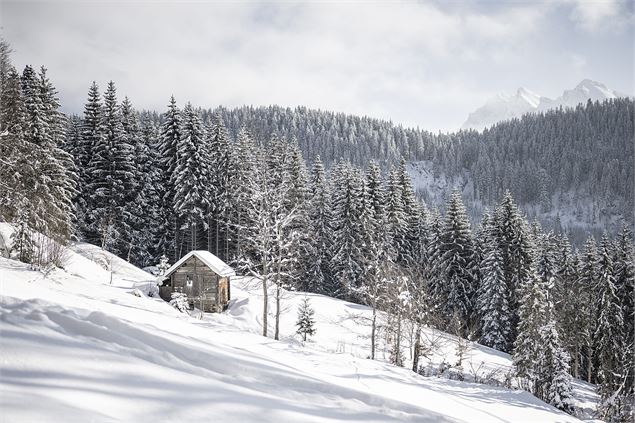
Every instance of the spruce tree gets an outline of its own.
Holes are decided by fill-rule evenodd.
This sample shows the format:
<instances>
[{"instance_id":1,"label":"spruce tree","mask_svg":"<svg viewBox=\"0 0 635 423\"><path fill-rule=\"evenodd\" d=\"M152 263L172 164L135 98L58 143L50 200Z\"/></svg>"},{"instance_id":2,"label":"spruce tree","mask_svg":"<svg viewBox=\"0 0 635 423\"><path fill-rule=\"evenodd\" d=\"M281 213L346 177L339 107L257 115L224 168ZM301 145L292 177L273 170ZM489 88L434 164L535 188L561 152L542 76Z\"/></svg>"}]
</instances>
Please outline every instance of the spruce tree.
<instances>
[{"instance_id":1,"label":"spruce tree","mask_svg":"<svg viewBox=\"0 0 635 423\"><path fill-rule=\"evenodd\" d=\"M595 331L598 299L597 290L598 286L597 249L594 239L590 236L586 241L583 254L580 259L580 268L579 277L576 283L581 297L579 304L580 327L581 329L578 335L581 340L583 350L581 368L581 372L588 382L592 384L595 380L595 368L596 356L593 343L593 339Z\"/></svg>"},{"instance_id":2,"label":"spruce tree","mask_svg":"<svg viewBox=\"0 0 635 423\"><path fill-rule=\"evenodd\" d=\"M134 190L134 172L133 151L123 127L120 107L117 102L115 85L111 80L104 95L104 104L101 119L101 136L93 147L93 156L89 165L90 180L88 191L91 195L89 218L92 229L99 234L99 242L103 248L108 248L120 254L124 254L130 229L130 207L128 195Z\"/></svg>"},{"instance_id":3,"label":"spruce tree","mask_svg":"<svg viewBox=\"0 0 635 423\"><path fill-rule=\"evenodd\" d=\"M485 222L484 239L480 239L483 250L483 258L480 267L483 279L479 287L477 304L481 330L480 343L505 352L509 351L508 341L511 322L511 312L509 308L508 292L503 270L503 261L496 237L496 223Z\"/></svg>"},{"instance_id":4,"label":"spruce tree","mask_svg":"<svg viewBox=\"0 0 635 423\"><path fill-rule=\"evenodd\" d=\"M310 305L309 298L305 297L302 302L298 310L298 319L296 323L297 328L297 333L302 336L303 341L306 342L307 340L307 336L312 336L316 333L314 315L314 311Z\"/></svg>"},{"instance_id":5,"label":"spruce tree","mask_svg":"<svg viewBox=\"0 0 635 423\"><path fill-rule=\"evenodd\" d=\"M196 250L198 246L198 226L206 224L206 213L209 200L208 192L209 182L209 163L205 163L206 159L203 128L200 120L189 102L183 110L183 120L181 130L181 138L178 144L177 154L179 159L176 165L171 184L174 188L174 211L176 215L183 224L180 229L185 230L183 237L188 240L187 250Z\"/></svg>"},{"instance_id":6,"label":"spruce tree","mask_svg":"<svg viewBox=\"0 0 635 423\"><path fill-rule=\"evenodd\" d=\"M90 216L90 212L95 206L92 202L92 194L89 189L93 182L93 175L90 168L92 162L95 149L103 145L102 139L103 135L101 123L102 107L99 89L94 80L88 92L88 98L84 108L84 115L82 120L81 141L74 150L74 158L78 172L78 193L75 201L78 219L80 235L86 240L94 243L98 242L99 235L91 225Z\"/></svg>"},{"instance_id":7,"label":"spruce tree","mask_svg":"<svg viewBox=\"0 0 635 423\"><path fill-rule=\"evenodd\" d=\"M175 100L173 95L169 103L167 112L163 115L163 122L160 135L160 154L161 184L163 188L163 194L161 211L162 213L159 228L160 237L158 243L158 251L162 254L167 254L171 262L175 262L180 258L179 249L179 241L178 236L180 228L180 223L174 209L174 201L176 189L174 185L174 177L178 161L178 148L181 138L181 113L178 108Z\"/></svg>"},{"instance_id":8,"label":"spruce tree","mask_svg":"<svg viewBox=\"0 0 635 423\"><path fill-rule=\"evenodd\" d=\"M475 262L474 246L469 223L461 197L458 191L454 189L447 204L447 210L440 239L441 245L440 269L442 270L445 284L447 302L445 304L446 317L458 313L463 325L463 335L467 335L469 326L473 323L476 297Z\"/></svg>"},{"instance_id":9,"label":"spruce tree","mask_svg":"<svg viewBox=\"0 0 635 423\"><path fill-rule=\"evenodd\" d=\"M361 285L361 276L364 272L364 242L362 230L362 221L364 201L363 196L363 186L365 182L357 169L353 168L349 163L339 163L334 170L333 185L334 189L333 196L333 251L331 261L334 279L334 289L330 295L349 300L353 299L355 292Z\"/></svg>"},{"instance_id":10,"label":"spruce tree","mask_svg":"<svg viewBox=\"0 0 635 423\"><path fill-rule=\"evenodd\" d=\"M332 223L331 192L322 162L318 155L311 170L308 215L309 224L312 231L310 252L307 258L309 265L307 277L307 284L309 292L328 293L327 287L331 285L332 277L330 264L331 260L330 254L332 250Z\"/></svg>"},{"instance_id":11,"label":"spruce tree","mask_svg":"<svg viewBox=\"0 0 635 423\"><path fill-rule=\"evenodd\" d=\"M597 321L593 337L594 349L597 355L598 365L598 372L599 392L602 398L602 414L607 417L615 417L619 412L615 395L620 395L624 385L625 371L623 365L626 337L624 331L623 313L614 275L613 264L610 251L610 244L606 234L602 240L599 256L598 269L598 293L599 297Z\"/></svg>"}]
</instances>

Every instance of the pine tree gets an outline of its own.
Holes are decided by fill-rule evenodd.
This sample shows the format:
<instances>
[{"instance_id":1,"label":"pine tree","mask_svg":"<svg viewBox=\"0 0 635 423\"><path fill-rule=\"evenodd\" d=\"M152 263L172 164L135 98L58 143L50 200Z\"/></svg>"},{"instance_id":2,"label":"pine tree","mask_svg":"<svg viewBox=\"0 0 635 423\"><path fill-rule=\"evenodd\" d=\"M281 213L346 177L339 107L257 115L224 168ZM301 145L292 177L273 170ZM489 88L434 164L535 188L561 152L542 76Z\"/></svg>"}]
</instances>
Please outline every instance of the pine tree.
<instances>
[{"instance_id":1,"label":"pine tree","mask_svg":"<svg viewBox=\"0 0 635 423\"><path fill-rule=\"evenodd\" d=\"M531 277L531 272L533 261L532 253L533 245L526 220L522 217L509 191L506 191L500 204L496 209L495 218L497 225L497 238L503 261L503 270L507 284L507 289L510 294L509 301L509 307L513 312L512 317L511 328L508 345L513 345L516 337L516 330L520 318L519 313L520 292Z\"/></svg>"},{"instance_id":2,"label":"pine tree","mask_svg":"<svg viewBox=\"0 0 635 423\"><path fill-rule=\"evenodd\" d=\"M243 128L239 133L236 141L232 146L230 157L229 175L230 199L230 210L227 215L226 226L227 235L225 249L225 256L230 260L243 260L246 255L243 246L252 235L251 230L250 214L249 210L253 210L254 206L251 200L254 188L253 175L260 170L257 166L267 166L265 162L257 164L256 159L260 154L258 147L247 130Z\"/></svg>"},{"instance_id":3,"label":"pine tree","mask_svg":"<svg viewBox=\"0 0 635 423\"><path fill-rule=\"evenodd\" d=\"M580 260L581 265L579 277L576 284L581 295L581 299L578 305L579 311L581 329L578 335L580 337L582 345L584 351L582 355L582 372L588 382L592 384L595 380L595 366L596 356L593 343L593 338L596 326L597 304L599 300L597 294L598 281L597 256L597 250L594 238L590 237L586 240L584 252Z\"/></svg>"},{"instance_id":4,"label":"pine tree","mask_svg":"<svg viewBox=\"0 0 635 423\"><path fill-rule=\"evenodd\" d=\"M516 376L520 379L520 384L522 388L530 392L535 392L536 382L539 376L538 371L538 366L540 362L542 336L540 331L543 324L546 298L543 285L537 276L532 276L532 278L523 285L521 297L519 314L518 335L514 343L513 362Z\"/></svg>"},{"instance_id":5,"label":"pine tree","mask_svg":"<svg viewBox=\"0 0 635 423\"><path fill-rule=\"evenodd\" d=\"M308 341L307 340L307 336L312 336L316 334L314 315L314 311L310 305L309 298L305 297L302 301L301 305L298 309L298 319L296 323L297 328L297 333L302 336L304 342Z\"/></svg>"},{"instance_id":6,"label":"pine tree","mask_svg":"<svg viewBox=\"0 0 635 423\"><path fill-rule=\"evenodd\" d=\"M582 352L582 339L580 335L583 329L581 322L580 310L582 298L582 294L577 283L579 277L578 272L578 258L571 254L571 247L566 237L560 236L557 243L556 271L553 295L555 305L556 317L560 330L562 342L572 360L572 374L576 377L580 377L580 367Z\"/></svg>"},{"instance_id":7,"label":"pine tree","mask_svg":"<svg viewBox=\"0 0 635 423\"><path fill-rule=\"evenodd\" d=\"M14 69L10 69L7 75L3 77L2 91L0 97L0 217L7 222L13 222L17 220L24 222L29 220L24 214L22 208L26 202L28 184L24 174L32 164L28 161L31 145L25 140L25 130L26 119L20 77Z\"/></svg>"},{"instance_id":8,"label":"pine tree","mask_svg":"<svg viewBox=\"0 0 635 423\"><path fill-rule=\"evenodd\" d=\"M95 206L92 202L92 194L89 188L92 184L93 175L90 168L93 159L94 149L103 145L102 139L103 137L101 122L102 117L102 106L100 97L99 88L94 80L88 92L88 99L84 109L84 116L82 122L81 137L81 141L74 149L73 155L78 172L78 194L75 201L76 205L80 234L88 241L93 243L98 242L99 234L92 228L89 213Z\"/></svg>"},{"instance_id":9,"label":"pine tree","mask_svg":"<svg viewBox=\"0 0 635 423\"><path fill-rule=\"evenodd\" d=\"M161 185L163 189L162 207L161 208L162 213L159 228L160 237L158 243L158 251L163 254L167 254L173 263L180 258L179 249L180 240L178 238L180 227L180 223L174 209L175 205L174 200L176 193L176 188L174 185L174 177L178 161L178 148L181 138L181 114L176 104L174 96L172 96L169 103L167 112L163 115L164 120L161 128L160 141L160 151Z\"/></svg>"},{"instance_id":10,"label":"pine tree","mask_svg":"<svg viewBox=\"0 0 635 423\"><path fill-rule=\"evenodd\" d=\"M189 240L188 250L196 250L198 246L198 237L197 226L206 224L206 213L209 200L208 192L209 170L206 160L205 146L203 142L204 134L200 120L189 102L183 110L183 120L181 130L181 138L178 144L178 159L171 184L174 188L174 212L183 223L180 229L185 230L184 238Z\"/></svg>"},{"instance_id":11,"label":"pine tree","mask_svg":"<svg viewBox=\"0 0 635 423\"><path fill-rule=\"evenodd\" d=\"M329 295L349 300L353 299L356 290L362 286L361 277L364 272L364 242L362 228L362 221L364 201L363 196L363 189L364 181L358 170L353 168L349 163L339 163L333 171L333 251L331 261L334 280L334 290Z\"/></svg>"},{"instance_id":12,"label":"pine tree","mask_svg":"<svg viewBox=\"0 0 635 423\"><path fill-rule=\"evenodd\" d=\"M208 242L208 249L218 256L225 258L223 246L228 235L225 229L225 224L230 207L230 200L229 195L230 189L229 185L230 163L230 147L228 137L224 123L220 114L218 114L214 117L214 121L210 131L210 154L212 162L211 167L214 170L211 175L212 179L211 201L212 220L209 231L215 235Z\"/></svg>"},{"instance_id":13,"label":"pine tree","mask_svg":"<svg viewBox=\"0 0 635 423\"><path fill-rule=\"evenodd\" d=\"M311 172L308 213L309 224L312 232L310 239L312 244L307 259L309 265L307 277L308 292L328 293L327 287L331 285L332 277L330 265L331 260L330 253L332 249L332 216L330 187L326 178L323 164L318 156L315 161Z\"/></svg>"},{"instance_id":14,"label":"pine tree","mask_svg":"<svg viewBox=\"0 0 635 423\"><path fill-rule=\"evenodd\" d=\"M614 262L615 285L621 301L622 314L624 323L624 334L625 338L624 347L624 358L622 367L624 376L624 395L633 397L635 388L634 385L635 369L634 357L635 327L635 309L634 305L635 285L635 265L633 261L635 256L633 245L633 240L630 229L624 224L622 229L616 241L616 252Z\"/></svg>"},{"instance_id":15,"label":"pine tree","mask_svg":"<svg viewBox=\"0 0 635 423\"><path fill-rule=\"evenodd\" d=\"M610 244L606 234L602 240L599 256L598 269L598 290L599 298L597 324L593 336L594 349L598 359L598 371L599 391L602 397L603 415L607 417L615 416L619 413L613 400L616 393L621 394L625 377L623 365L626 338L624 328L623 312L615 283L613 263L610 253Z\"/></svg>"},{"instance_id":16,"label":"pine tree","mask_svg":"<svg viewBox=\"0 0 635 423\"><path fill-rule=\"evenodd\" d=\"M480 343L507 353L509 347L508 343L511 320L511 313L509 306L507 286L503 271L503 261L496 237L496 222L486 222L484 230L485 237L482 241L483 257L480 267L483 279L479 287L477 304L481 323L481 332Z\"/></svg>"},{"instance_id":17,"label":"pine tree","mask_svg":"<svg viewBox=\"0 0 635 423\"><path fill-rule=\"evenodd\" d=\"M474 246L469 223L459 192L454 189L447 204L447 211L441 236L441 266L446 286L447 303L445 304L446 316L450 316L457 312L460 317L464 326L462 335L467 335L468 328L473 322L475 307L476 282L475 277Z\"/></svg>"},{"instance_id":18,"label":"pine tree","mask_svg":"<svg viewBox=\"0 0 635 423\"><path fill-rule=\"evenodd\" d=\"M99 240L102 247L112 249L116 252L121 253L126 250L122 247L129 235L131 218L128 200L129 193L134 190L134 174L133 151L122 125L120 107L117 103L115 85L111 80L104 95L104 104L101 119L101 131L103 135L93 147L93 156L89 165L90 181L87 191L91 193L91 209L89 215L91 227L99 236Z\"/></svg>"},{"instance_id":19,"label":"pine tree","mask_svg":"<svg viewBox=\"0 0 635 423\"><path fill-rule=\"evenodd\" d=\"M400 262L404 262L406 258L405 255L408 249L407 241L408 229L408 221L404 211L403 190L400 184L398 172L393 169L389 174L386 197L387 197L386 212L386 222L389 251L393 260Z\"/></svg>"},{"instance_id":20,"label":"pine tree","mask_svg":"<svg viewBox=\"0 0 635 423\"><path fill-rule=\"evenodd\" d=\"M557 408L570 413L573 409L573 399L571 381L571 376L569 372L569 356L561 346L555 323L551 318L540 330L541 348L540 363L538 367L539 377L537 383L539 387L537 394L541 398Z\"/></svg>"}]
</instances>

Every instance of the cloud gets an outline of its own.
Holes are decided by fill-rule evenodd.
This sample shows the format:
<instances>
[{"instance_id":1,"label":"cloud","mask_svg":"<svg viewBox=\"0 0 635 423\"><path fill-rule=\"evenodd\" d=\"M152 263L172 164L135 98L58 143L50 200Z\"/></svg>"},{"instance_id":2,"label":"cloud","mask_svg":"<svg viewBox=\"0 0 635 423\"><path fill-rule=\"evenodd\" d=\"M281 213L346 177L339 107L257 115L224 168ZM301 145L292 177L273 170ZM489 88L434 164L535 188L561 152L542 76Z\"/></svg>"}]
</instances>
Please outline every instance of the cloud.
<instances>
[{"instance_id":1,"label":"cloud","mask_svg":"<svg viewBox=\"0 0 635 423\"><path fill-rule=\"evenodd\" d=\"M171 94L182 104L188 101L204 107L277 104L285 106L300 105L377 117L434 130L458 128L469 112L483 103L488 96L500 91L514 91L520 85L563 89L574 65L573 61L560 61L562 47L569 49L583 61L591 52L577 51L584 40L558 33L570 17L545 4L476 2L400 2L288 3L215 2L199 1L180 3L166 1L104 2L2 2L3 34L16 50L14 60L20 67L27 63L47 65L66 110L81 113L90 81L95 80L103 87L110 78L116 82L120 96L128 95L136 107L163 111ZM617 47L614 54L624 56L624 49Z\"/></svg>"},{"instance_id":2,"label":"cloud","mask_svg":"<svg viewBox=\"0 0 635 423\"><path fill-rule=\"evenodd\" d=\"M629 10L629 2L622 0L569 0L566 2L574 4L570 16L576 25L585 30L594 32L597 31L610 31L621 30L628 20L632 21L632 14Z\"/></svg>"}]
</instances>

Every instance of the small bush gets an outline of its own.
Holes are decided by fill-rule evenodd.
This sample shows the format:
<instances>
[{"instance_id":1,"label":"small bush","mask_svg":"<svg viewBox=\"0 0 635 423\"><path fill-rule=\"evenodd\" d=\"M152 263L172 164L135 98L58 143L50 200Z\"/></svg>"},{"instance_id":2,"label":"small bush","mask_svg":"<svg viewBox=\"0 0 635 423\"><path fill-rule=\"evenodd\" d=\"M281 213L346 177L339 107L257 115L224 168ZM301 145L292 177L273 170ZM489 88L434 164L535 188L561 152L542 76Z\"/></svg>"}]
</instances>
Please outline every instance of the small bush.
<instances>
[{"instance_id":1,"label":"small bush","mask_svg":"<svg viewBox=\"0 0 635 423\"><path fill-rule=\"evenodd\" d=\"M171 299L169 303L171 305L175 308L182 313L189 314L189 304L187 296L185 293L173 292L171 295Z\"/></svg>"}]
</instances>

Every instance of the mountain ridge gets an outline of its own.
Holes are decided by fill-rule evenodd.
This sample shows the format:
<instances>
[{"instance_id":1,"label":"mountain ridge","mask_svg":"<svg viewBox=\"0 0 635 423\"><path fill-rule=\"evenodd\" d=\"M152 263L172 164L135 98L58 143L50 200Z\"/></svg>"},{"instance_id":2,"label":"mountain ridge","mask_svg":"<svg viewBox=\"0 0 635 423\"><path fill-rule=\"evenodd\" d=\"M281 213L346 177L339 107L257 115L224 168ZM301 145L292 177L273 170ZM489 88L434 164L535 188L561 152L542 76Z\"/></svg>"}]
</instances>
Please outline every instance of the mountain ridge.
<instances>
[{"instance_id":1,"label":"mountain ridge","mask_svg":"<svg viewBox=\"0 0 635 423\"><path fill-rule=\"evenodd\" d=\"M527 113L541 112L561 107L574 107L589 100L594 101L602 101L627 96L609 88L603 83L589 79L584 79L573 88L564 90L562 95L554 99L537 94L524 87L519 87L515 95L499 94L487 100L485 104L469 114L461 129L470 129L481 130L503 120L518 118Z\"/></svg>"}]
</instances>

